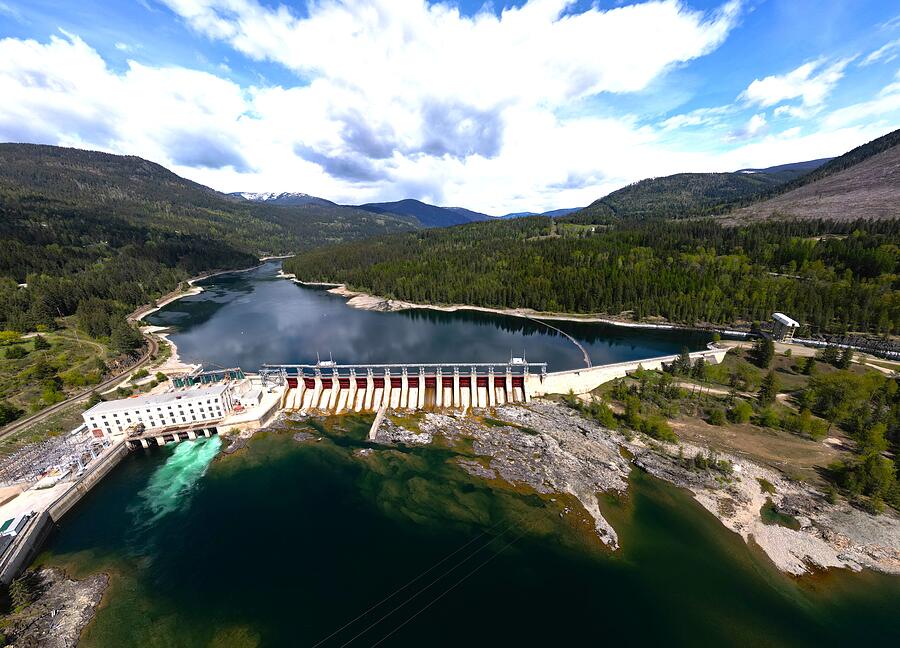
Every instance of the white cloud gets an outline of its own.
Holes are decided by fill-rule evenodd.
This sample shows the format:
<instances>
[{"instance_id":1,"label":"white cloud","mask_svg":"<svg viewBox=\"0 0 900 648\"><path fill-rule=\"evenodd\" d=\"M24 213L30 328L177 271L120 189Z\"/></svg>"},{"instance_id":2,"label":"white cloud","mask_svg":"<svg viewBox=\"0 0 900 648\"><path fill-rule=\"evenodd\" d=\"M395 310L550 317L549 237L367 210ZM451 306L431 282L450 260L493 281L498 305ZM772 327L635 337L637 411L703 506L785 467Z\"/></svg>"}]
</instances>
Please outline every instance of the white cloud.
<instances>
[{"instance_id":1,"label":"white cloud","mask_svg":"<svg viewBox=\"0 0 900 648\"><path fill-rule=\"evenodd\" d=\"M884 63L888 63L896 59L900 54L900 38L887 43L878 49L870 53L860 64L862 66L867 66L879 61L883 61Z\"/></svg>"},{"instance_id":2,"label":"white cloud","mask_svg":"<svg viewBox=\"0 0 900 648\"><path fill-rule=\"evenodd\" d=\"M702 108L649 127L634 115L564 117L560 108L594 92L630 92L643 87L670 67L715 48L735 21L736 4L713 14L694 13L677 2L659 2L561 17L562 0L534 0L521 9L464 18L452 8L407 0L394 4L321 1L305 20L243 0L215 3L181 0L178 11L194 28L257 57L279 61L309 81L292 87L263 84L248 87L214 74L180 67L156 67L129 61L124 71L113 69L92 47L73 35L54 36L48 41L0 39L0 140L51 143L140 155L219 190L304 191L346 203L414 197L496 213L583 205L616 188L642 178L686 171L732 170L837 154L885 132L885 123L848 122L812 136L796 131L770 133L764 110L745 115L744 133L721 152L731 123L747 106ZM679 138L679 128L694 125L709 130L709 148Z\"/></svg>"},{"instance_id":3,"label":"white cloud","mask_svg":"<svg viewBox=\"0 0 900 648\"><path fill-rule=\"evenodd\" d=\"M662 122L661 127L665 130L670 130L691 127L703 126L707 127L714 126L719 126L723 124L726 118L732 115L736 112L736 107L732 105L696 109L688 113L675 115Z\"/></svg>"},{"instance_id":4,"label":"white cloud","mask_svg":"<svg viewBox=\"0 0 900 648\"><path fill-rule=\"evenodd\" d=\"M768 123L764 113L759 113L754 115L740 128L734 131L729 134L729 139L734 140L747 140L755 138L762 134L765 134L768 130Z\"/></svg>"},{"instance_id":5,"label":"white cloud","mask_svg":"<svg viewBox=\"0 0 900 648\"><path fill-rule=\"evenodd\" d=\"M123 52L127 52L132 50L131 46L123 42L116 42L114 45L115 49Z\"/></svg>"},{"instance_id":6,"label":"white cloud","mask_svg":"<svg viewBox=\"0 0 900 648\"><path fill-rule=\"evenodd\" d=\"M570 14L570 0L531 0L521 7L467 17L451 6L415 0L323 0L309 5L309 16L302 19L283 6L271 9L253 0L165 0L194 29L249 56L279 63L309 82L305 85L244 87L208 74L176 67L153 68L130 61L125 73L115 73L94 50L76 37L53 37L49 43L11 39L0 41L0 136L136 153L175 167L178 171L222 189L301 190L349 201L415 196L500 211L541 208L590 199L601 179L618 178L629 164L597 162L597 151L614 142L638 146L650 137L630 119L556 118L556 110L578 99L604 92L638 92L670 68L715 50L738 20L741 3L731 0L712 13L692 10L676 0L661 0L604 11L596 7ZM549 184L568 187L552 198L539 193Z\"/></svg>"},{"instance_id":7,"label":"white cloud","mask_svg":"<svg viewBox=\"0 0 900 648\"><path fill-rule=\"evenodd\" d=\"M843 77L845 68L853 59L842 59L824 67L825 59L818 59L804 64L786 74L769 76L754 80L739 97L750 104L768 108L789 100L800 99L801 105L776 108L776 116L785 113L800 117L811 115L822 107L829 94Z\"/></svg>"},{"instance_id":8,"label":"white cloud","mask_svg":"<svg viewBox=\"0 0 900 648\"><path fill-rule=\"evenodd\" d=\"M855 124L875 122L893 117L893 121L888 123L895 123L900 117L900 72L899 70L895 81L883 88L873 99L843 107L828 114L823 120L823 125L827 128L840 128Z\"/></svg>"}]
</instances>

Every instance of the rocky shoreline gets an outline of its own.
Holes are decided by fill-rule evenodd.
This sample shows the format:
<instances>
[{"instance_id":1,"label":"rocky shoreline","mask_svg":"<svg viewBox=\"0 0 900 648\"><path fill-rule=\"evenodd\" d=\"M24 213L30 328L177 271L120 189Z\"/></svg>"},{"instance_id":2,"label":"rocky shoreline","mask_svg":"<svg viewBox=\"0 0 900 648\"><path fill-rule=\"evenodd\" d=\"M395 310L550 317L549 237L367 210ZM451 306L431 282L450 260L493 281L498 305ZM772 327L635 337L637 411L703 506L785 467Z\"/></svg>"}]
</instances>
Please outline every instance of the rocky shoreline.
<instances>
[{"instance_id":1,"label":"rocky shoreline","mask_svg":"<svg viewBox=\"0 0 900 648\"><path fill-rule=\"evenodd\" d=\"M747 543L752 539L780 570L796 576L827 568L870 569L891 574L900 574L900 516L891 510L875 517L842 501L831 505L824 494L803 483L793 482L778 472L724 452L710 459L714 466L698 468L693 457L710 458L707 449L685 443L678 445L661 443L603 428L562 404L538 400L527 406L503 406L489 412L473 411L470 417L428 412L414 431L387 420L377 431L376 442L387 444L428 444L439 436L451 442L469 439L478 458L461 458L456 462L471 475L486 479L500 479L544 494L565 493L574 496L593 519L597 536L612 549L618 548L618 535L599 509L597 495L607 491L625 492L632 465L688 491L728 529L740 535ZM761 512L767 504L797 522L797 529L765 521ZM490 424L478 419L478 415L490 415Z\"/></svg>"},{"instance_id":2,"label":"rocky shoreline","mask_svg":"<svg viewBox=\"0 0 900 648\"><path fill-rule=\"evenodd\" d=\"M78 645L82 633L93 618L109 583L109 577L102 573L93 575L82 580L71 580L59 569L43 568L38 571L27 575L34 583L36 598L30 605L5 617L3 631L12 646L40 646L50 648L73 648Z\"/></svg>"}]
</instances>

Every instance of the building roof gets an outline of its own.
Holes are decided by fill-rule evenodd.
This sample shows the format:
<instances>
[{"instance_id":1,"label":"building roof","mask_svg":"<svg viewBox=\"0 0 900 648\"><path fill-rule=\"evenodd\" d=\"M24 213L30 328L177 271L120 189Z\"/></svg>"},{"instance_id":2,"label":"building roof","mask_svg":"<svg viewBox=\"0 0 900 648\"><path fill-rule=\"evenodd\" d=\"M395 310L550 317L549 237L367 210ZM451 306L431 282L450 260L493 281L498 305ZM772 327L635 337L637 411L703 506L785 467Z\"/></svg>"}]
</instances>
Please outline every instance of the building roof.
<instances>
[{"instance_id":1,"label":"building roof","mask_svg":"<svg viewBox=\"0 0 900 648\"><path fill-rule=\"evenodd\" d=\"M141 396L102 402L95 405L83 413L87 416L94 415L128 408L137 408L155 406L166 404L182 399L190 399L220 396L229 386L221 384L209 387L167 392L161 394Z\"/></svg>"},{"instance_id":2,"label":"building roof","mask_svg":"<svg viewBox=\"0 0 900 648\"><path fill-rule=\"evenodd\" d=\"M774 312L772 318L783 325L795 328L798 328L800 325L797 321L780 312Z\"/></svg>"}]
</instances>

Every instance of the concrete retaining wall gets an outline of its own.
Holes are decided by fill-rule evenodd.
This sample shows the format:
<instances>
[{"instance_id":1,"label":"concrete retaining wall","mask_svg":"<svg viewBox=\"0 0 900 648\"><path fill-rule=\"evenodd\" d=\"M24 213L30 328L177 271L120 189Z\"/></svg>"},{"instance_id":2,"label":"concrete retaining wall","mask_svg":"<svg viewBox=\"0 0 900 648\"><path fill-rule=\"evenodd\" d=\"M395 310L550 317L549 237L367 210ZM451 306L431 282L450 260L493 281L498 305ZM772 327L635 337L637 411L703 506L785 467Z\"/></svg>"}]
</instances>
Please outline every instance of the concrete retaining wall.
<instances>
[{"instance_id":1,"label":"concrete retaining wall","mask_svg":"<svg viewBox=\"0 0 900 648\"><path fill-rule=\"evenodd\" d=\"M92 464L84 474L62 495L45 510L31 518L24 529L14 539L0 558L0 583L7 585L20 575L35 558L53 527L68 511L129 453L123 440L115 445L101 458Z\"/></svg>"},{"instance_id":2,"label":"concrete retaining wall","mask_svg":"<svg viewBox=\"0 0 900 648\"><path fill-rule=\"evenodd\" d=\"M0 583L8 585L23 572L34 559L53 527L53 522L48 513L44 511L30 519L26 526L14 539L0 559Z\"/></svg>"},{"instance_id":3,"label":"concrete retaining wall","mask_svg":"<svg viewBox=\"0 0 900 648\"><path fill-rule=\"evenodd\" d=\"M48 510L53 522L58 522L65 514L128 454L128 450L124 441L120 441L103 457L90 467L88 471L80 477L76 483L50 506Z\"/></svg>"},{"instance_id":4,"label":"concrete retaining wall","mask_svg":"<svg viewBox=\"0 0 900 648\"><path fill-rule=\"evenodd\" d=\"M526 384L530 396L538 396L550 394L566 394L570 392L577 394L588 393L605 383L633 372L640 366L648 370L660 370L677 359L679 355L670 355L653 358L598 366L589 368L548 373L544 376L529 374ZM710 349L689 354L693 362L702 357L706 362L717 364L723 361L728 349Z\"/></svg>"}]
</instances>

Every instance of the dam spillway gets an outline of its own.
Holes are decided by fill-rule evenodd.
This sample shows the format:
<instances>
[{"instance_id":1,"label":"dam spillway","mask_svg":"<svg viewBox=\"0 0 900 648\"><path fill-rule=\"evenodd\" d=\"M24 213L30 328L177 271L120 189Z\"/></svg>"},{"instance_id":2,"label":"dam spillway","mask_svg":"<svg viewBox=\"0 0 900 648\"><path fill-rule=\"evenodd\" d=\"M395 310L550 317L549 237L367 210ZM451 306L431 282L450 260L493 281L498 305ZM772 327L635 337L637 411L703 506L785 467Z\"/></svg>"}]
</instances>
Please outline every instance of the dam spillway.
<instances>
[{"instance_id":1,"label":"dam spillway","mask_svg":"<svg viewBox=\"0 0 900 648\"><path fill-rule=\"evenodd\" d=\"M633 361L548 373L546 363L515 359L506 363L365 364L343 365L334 363L263 365L259 372L262 382L284 386L280 407L286 411L333 413L376 411L380 409L461 409L493 407L510 403L528 403L533 397L551 394L586 393L609 381L626 375L640 368L659 370L675 361L679 356L670 355ZM710 345L709 349L688 354L692 363L700 358L717 365L723 359L727 350Z\"/></svg>"},{"instance_id":2,"label":"dam spillway","mask_svg":"<svg viewBox=\"0 0 900 648\"><path fill-rule=\"evenodd\" d=\"M530 363L521 360L507 363L468 363L339 365L332 363L321 363L314 365L265 365L259 370L264 382L276 382L285 386L282 408L289 411L334 413L376 411L382 408L397 409L426 409L488 407L531 400L529 384L535 376L541 378L547 375L547 363Z\"/></svg>"}]
</instances>

